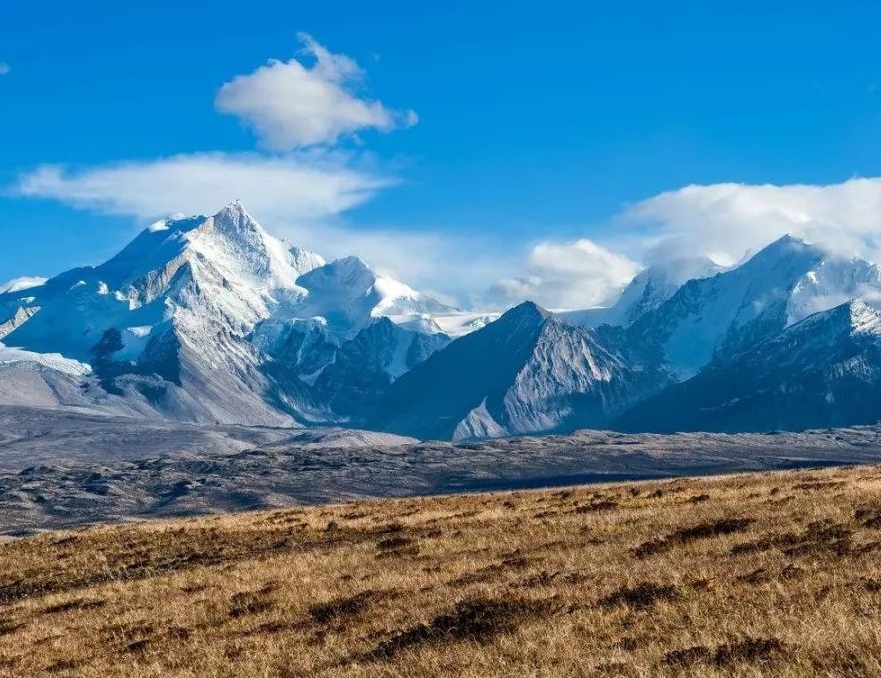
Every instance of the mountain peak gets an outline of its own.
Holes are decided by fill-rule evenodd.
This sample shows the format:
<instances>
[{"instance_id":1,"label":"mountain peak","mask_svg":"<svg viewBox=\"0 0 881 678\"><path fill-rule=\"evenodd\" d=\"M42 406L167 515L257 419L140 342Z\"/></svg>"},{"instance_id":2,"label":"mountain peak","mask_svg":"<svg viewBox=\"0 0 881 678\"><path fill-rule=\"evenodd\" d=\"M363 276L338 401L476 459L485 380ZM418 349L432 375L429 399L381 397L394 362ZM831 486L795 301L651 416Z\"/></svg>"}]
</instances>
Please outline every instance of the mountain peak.
<instances>
[{"instance_id":1,"label":"mountain peak","mask_svg":"<svg viewBox=\"0 0 881 678\"><path fill-rule=\"evenodd\" d=\"M805 245L805 241L789 233L785 233L785 234L776 240L771 243L771 245L786 246L801 245Z\"/></svg>"},{"instance_id":2,"label":"mountain peak","mask_svg":"<svg viewBox=\"0 0 881 678\"><path fill-rule=\"evenodd\" d=\"M787 233L764 247L755 254L753 259L762 258L766 259L775 258L786 256L800 255L805 253L818 254L822 251L818 247L809 244L799 238Z\"/></svg>"},{"instance_id":3,"label":"mountain peak","mask_svg":"<svg viewBox=\"0 0 881 678\"><path fill-rule=\"evenodd\" d=\"M226 228L227 230L232 229L238 231L254 231L263 233L263 229L253 217L248 213L240 202L237 200L226 206L213 216L215 224Z\"/></svg>"},{"instance_id":4,"label":"mountain peak","mask_svg":"<svg viewBox=\"0 0 881 678\"><path fill-rule=\"evenodd\" d=\"M362 294L375 283L377 276L367 265L364 261L354 255L334 260L322 266L313 269L298 280L299 284L316 293L320 290L325 293L335 289L334 295L346 288L359 290L358 295Z\"/></svg>"},{"instance_id":5,"label":"mountain peak","mask_svg":"<svg viewBox=\"0 0 881 678\"><path fill-rule=\"evenodd\" d=\"M553 316L551 313L534 302L527 300L512 308L507 311L501 316L497 322L519 323L524 322L528 322L541 323Z\"/></svg>"},{"instance_id":6,"label":"mountain peak","mask_svg":"<svg viewBox=\"0 0 881 678\"><path fill-rule=\"evenodd\" d=\"M223 207L215 216L218 216L225 213L228 214L233 214L245 216L250 216L244 207L240 200L236 199Z\"/></svg>"},{"instance_id":7,"label":"mountain peak","mask_svg":"<svg viewBox=\"0 0 881 678\"><path fill-rule=\"evenodd\" d=\"M369 266L358 256L351 255L349 256L334 260L328 264L330 266L341 271L362 272L372 272Z\"/></svg>"},{"instance_id":8,"label":"mountain peak","mask_svg":"<svg viewBox=\"0 0 881 678\"><path fill-rule=\"evenodd\" d=\"M779 276L784 275L788 272L794 275L800 271L799 275L806 273L828 256L828 252L815 245L807 243L799 238L786 234L767 245L745 260L743 264L732 269L747 275Z\"/></svg>"}]
</instances>

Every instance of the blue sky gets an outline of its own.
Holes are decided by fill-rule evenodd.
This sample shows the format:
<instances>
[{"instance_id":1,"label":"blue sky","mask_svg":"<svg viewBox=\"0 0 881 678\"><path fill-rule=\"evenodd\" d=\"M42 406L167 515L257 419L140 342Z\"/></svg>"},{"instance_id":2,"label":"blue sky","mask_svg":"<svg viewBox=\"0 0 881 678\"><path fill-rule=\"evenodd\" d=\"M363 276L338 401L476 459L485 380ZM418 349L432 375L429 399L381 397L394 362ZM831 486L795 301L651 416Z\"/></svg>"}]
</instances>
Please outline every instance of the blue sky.
<instances>
[{"instance_id":1,"label":"blue sky","mask_svg":"<svg viewBox=\"0 0 881 678\"><path fill-rule=\"evenodd\" d=\"M230 2L15 0L4 7L0 35L0 60L9 70L0 77L0 234L9 249L0 258L0 281L19 275L48 274L109 257L153 217L177 209L207 212L239 197L270 230L334 255L352 251L416 284L479 298L488 287L507 301L521 295L564 299L558 306L594 303L656 253L682 249L732 259L784 229L834 235L835 242L870 251L881 230L869 213L881 191L873 181L850 185L848 179L881 176L881 6L871 2L819 3L578 3ZM352 123L334 138L307 139L299 127L281 141L257 123L273 84L247 80L232 103L218 103L221 87L275 59L313 65L315 54L303 54L302 31L334 55L347 55L363 72L344 88L352 100L379 104L381 116L359 127ZM307 174L291 202L329 195L316 205L281 206L244 180L236 195L158 190L152 177L171 171L157 160L187 159L179 172L224 160L227 175L243 165L269 172L278 162ZM99 193L129 190L140 198L123 204ZM691 183L704 186L703 193L677 192ZM57 165L57 177L40 172Z\"/></svg>"}]
</instances>

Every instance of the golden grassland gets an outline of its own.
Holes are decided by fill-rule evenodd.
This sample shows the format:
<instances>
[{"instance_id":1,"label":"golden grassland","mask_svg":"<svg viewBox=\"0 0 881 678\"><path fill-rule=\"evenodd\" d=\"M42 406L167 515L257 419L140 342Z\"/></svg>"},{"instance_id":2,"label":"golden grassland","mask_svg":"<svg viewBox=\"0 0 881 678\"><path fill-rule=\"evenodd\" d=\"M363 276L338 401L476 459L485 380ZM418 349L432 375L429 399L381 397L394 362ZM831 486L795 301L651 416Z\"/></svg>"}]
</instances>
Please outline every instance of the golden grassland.
<instances>
[{"instance_id":1,"label":"golden grassland","mask_svg":"<svg viewBox=\"0 0 881 678\"><path fill-rule=\"evenodd\" d=\"M0 676L430 676L881 675L881 467L856 467L545 490L381 501L91 528L12 541L0 546Z\"/></svg>"}]
</instances>

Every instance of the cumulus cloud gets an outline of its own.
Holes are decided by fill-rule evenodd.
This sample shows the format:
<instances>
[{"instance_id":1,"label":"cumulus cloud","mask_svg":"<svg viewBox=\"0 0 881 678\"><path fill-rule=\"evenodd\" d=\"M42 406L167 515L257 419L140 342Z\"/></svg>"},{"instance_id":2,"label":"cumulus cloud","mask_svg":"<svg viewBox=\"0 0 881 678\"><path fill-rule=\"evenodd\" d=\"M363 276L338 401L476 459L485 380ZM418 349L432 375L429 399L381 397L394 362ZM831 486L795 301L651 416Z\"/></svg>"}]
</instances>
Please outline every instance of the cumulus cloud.
<instances>
[{"instance_id":1,"label":"cumulus cloud","mask_svg":"<svg viewBox=\"0 0 881 678\"><path fill-rule=\"evenodd\" d=\"M237 197L253 210L272 218L296 219L306 221L320 220L340 213L366 201L382 188L394 183L393 179L351 167L344 155L328 153L302 153L276 157L247 154L202 153L176 156L152 161L122 163L75 170L56 165L45 165L20 176L13 192L26 197L56 199L74 207L117 215L130 215L144 219L175 212L195 213L210 212Z\"/></svg>"},{"instance_id":2,"label":"cumulus cloud","mask_svg":"<svg viewBox=\"0 0 881 678\"><path fill-rule=\"evenodd\" d=\"M8 64L4 62L0 61L0 76L7 75L11 70Z\"/></svg>"},{"instance_id":3,"label":"cumulus cloud","mask_svg":"<svg viewBox=\"0 0 881 678\"><path fill-rule=\"evenodd\" d=\"M534 247L522 266L523 273L516 277L503 277L490 288L490 298L502 306L528 297L548 307L576 308L604 304L645 265L705 256L722 265L734 264L787 233L844 256L859 256L881 264L881 178L857 178L830 185L753 185L733 183L688 186L640 201L612 218L613 235L600 242L585 240L567 244L541 244Z\"/></svg>"},{"instance_id":4,"label":"cumulus cloud","mask_svg":"<svg viewBox=\"0 0 881 678\"><path fill-rule=\"evenodd\" d=\"M859 255L874 261L881 261L881 178L859 178L832 185L750 185L733 183L689 186L661 194L635 204L621 215L622 229L632 231L633 245L646 246L645 256L663 258L685 255L709 255L721 263L734 263L749 253L787 233L845 255Z\"/></svg>"},{"instance_id":5,"label":"cumulus cloud","mask_svg":"<svg viewBox=\"0 0 881 678\"><path fill-rule=\"evenodd\" d=\"M310 146L335 144L339 138L366 129L389 131L397 127L414 126L419 119L414 111L395 111L387 108L380 102L364 98L359 92L363 85L364 73L355 61L345 55L333 54L307 34L301 33L299 38L303 46L303 53L313 61L311 65L295 58L288 61L272 60L252 73L238 76L222 86L216 96L215 105L218 111L236 116L255 131L264 146L272 150L283 151Z\"/></svg>"},{"instance_id":6,"label":"cumulus cloud","mask_svg":"<svg viewBox=\"0 0 881 678\"><path fill-rule=\"evenodd\" d=\"M500 305L511 305L527 298L547 307L556 309L589 307L606 303L640 271L640 264L623 255L617 254L589 239L581 239L574 242L564 243L543 242L532 247L527 258L525 275L500 279L489 289L489 299Z\"/></svg>"}]
</instances>

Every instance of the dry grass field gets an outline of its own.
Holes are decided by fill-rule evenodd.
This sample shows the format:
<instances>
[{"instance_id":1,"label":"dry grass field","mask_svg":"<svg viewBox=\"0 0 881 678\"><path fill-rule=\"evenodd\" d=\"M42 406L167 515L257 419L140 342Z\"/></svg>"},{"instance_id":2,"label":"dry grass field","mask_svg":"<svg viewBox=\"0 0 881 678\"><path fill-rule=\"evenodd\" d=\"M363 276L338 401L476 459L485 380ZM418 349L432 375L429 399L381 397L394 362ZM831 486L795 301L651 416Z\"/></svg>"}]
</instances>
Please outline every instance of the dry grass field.
<instances>
[{"instance_id":1,"label":"dry grass field","mask_svg":"<svg viewBox=\"0 0 881 678\"><path fill-rule=\"evenodd\" d=\"M0 545L0 676L430 676L881 675L881 467L856 467L521 492L371 502L105 527L43 535Z\"/></svg>"}]
</instances>

